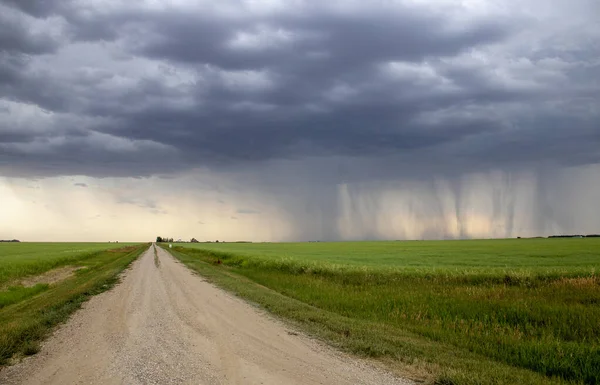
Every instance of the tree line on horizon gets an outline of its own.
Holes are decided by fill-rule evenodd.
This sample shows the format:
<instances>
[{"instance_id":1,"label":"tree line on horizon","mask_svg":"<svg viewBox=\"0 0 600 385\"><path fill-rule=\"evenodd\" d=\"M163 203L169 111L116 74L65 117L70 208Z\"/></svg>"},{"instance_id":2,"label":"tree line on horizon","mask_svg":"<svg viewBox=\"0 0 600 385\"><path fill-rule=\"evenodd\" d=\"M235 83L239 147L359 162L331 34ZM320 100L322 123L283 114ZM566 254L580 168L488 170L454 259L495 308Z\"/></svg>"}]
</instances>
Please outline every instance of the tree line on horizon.
<instances>
[{"instance_id":1,"label":"tree line on horizon","mask_svg":"<svg viewBox=\"0 0 600 385\"><path fill-rule=\"evenodd\" d=\"M179 239L176 241L174 241L174 238L172 238L157 236L156 238L156 242L159 243L163 242L167 242L174 243L172 242L179 243L201 243L201 242L196 239L197 238L191 238L190 242L186 241L181 241L183 240ZM253 243L250 241L236 241L232 243ZM203 241L202 243L213 243L214 242L212 241ZM222 241L216 240L215 239L214 243L226 242Z\"/></svg>"},{"instance_id":2,"label":"tree line on horizon","mask_svg":"<svg viewBox=\"0 0 600 385\"><path fill-rule=\"evenodd\" d=\"M600 234L589 234L587 235L554 235L547 237L550 238L587 238L600 237Z\"/></svg>"}]
</instances>

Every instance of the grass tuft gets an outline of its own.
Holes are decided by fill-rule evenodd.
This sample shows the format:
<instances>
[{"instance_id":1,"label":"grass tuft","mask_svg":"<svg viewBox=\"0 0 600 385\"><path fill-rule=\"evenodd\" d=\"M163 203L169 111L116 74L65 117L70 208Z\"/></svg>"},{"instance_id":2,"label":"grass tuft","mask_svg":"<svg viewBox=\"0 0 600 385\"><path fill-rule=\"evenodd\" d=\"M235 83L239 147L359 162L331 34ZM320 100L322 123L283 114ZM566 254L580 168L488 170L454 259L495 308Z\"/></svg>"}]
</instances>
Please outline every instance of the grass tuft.
<instances>
[{"instance_id":1,"label":"grass tuft","mask_svg":"<svg viewBox=\"0 0 600 385\"><path fill-rule=\"evenodd\" d=\"M22 351L25 356L30 356L35 354L39 352L40 348L40 345L38 341L26 340L28 341L25 341L22 347Z\"/></svg>"}]
</instances>

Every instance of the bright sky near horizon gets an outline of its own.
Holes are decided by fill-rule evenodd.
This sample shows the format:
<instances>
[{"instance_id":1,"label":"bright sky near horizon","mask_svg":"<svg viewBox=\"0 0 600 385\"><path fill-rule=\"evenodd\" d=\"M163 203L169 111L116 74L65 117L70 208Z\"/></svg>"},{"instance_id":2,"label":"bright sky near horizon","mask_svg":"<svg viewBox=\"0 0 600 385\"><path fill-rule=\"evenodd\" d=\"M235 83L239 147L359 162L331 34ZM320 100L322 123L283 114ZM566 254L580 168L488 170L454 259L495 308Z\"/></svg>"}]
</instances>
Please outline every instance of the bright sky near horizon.
<instances>
[{"instance_id":1,"label":"bright sky near horizon","mask_svg":"<svg viewBox=\"0 0 600 385\"><path fill-rule=\"evenodd\" d=\"M184 239L273 241L501 237L600 232L600 30L598 1L486 0L454 1L413 0L363 1L270 0L152 1L0 0L0 239L98 241L145 241L160 235Z\"/></svg>"}]
</instances>

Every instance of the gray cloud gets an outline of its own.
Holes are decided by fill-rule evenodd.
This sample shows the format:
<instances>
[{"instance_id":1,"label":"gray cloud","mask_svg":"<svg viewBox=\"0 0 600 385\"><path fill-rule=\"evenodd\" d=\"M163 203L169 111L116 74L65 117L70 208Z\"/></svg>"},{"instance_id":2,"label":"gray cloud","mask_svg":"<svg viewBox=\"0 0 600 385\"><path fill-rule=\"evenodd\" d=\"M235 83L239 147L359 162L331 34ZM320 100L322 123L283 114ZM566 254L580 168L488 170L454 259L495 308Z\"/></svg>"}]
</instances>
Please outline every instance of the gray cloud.
<instances>
[{"instance_id":1,"label":"gray cloud","mask_svg":"<svg viewBox=\"0 0 600 385\"><path fill-rule=\"evenodd\" d=\"M79 187L86 188L89 186L85 183L74 183L74 186Z\"/></svg>"},{"instance_id":2,"label":"gray cloud","mask_svg":"<svg viewBox=\"0 0 600 385\"><path fill-rule=\"evenodd\" d=\"M14 7L20 10L29 15L37 17L46 17L57 12L60 7L61 1L57 0L4 0L3 3L11 7ZM69 1L64 1L64 3L72 3Z\"/></svg>"},{"instance_id":3,"label":"gray cloud","mask_svg":"<svg viewBox=\"0 0 600 385\"><path fill-rule=\"evenodd\" d=\"M0 51L3 55L12 54L45 54L55 52L60 44L60 36L56 36L60 29L60 23L54 27L48 21L36 19L9 8L0 4L0 23L4 26L0 30Z\"/></svg>"},{"instance_id":4,"label":"gray cloud","mask_svg":"<svg viewBox=\"0 0 600 385\"><path fill-rule=\"evenodd\" d=\"M297 2L281 7L231 1L210 5L152 8L140 3L125 3L107 8L100 3L3 1L1 6L7 22L0 35L0 173L7 175L37 175L146 176L206 167L219 171L267 168L274 162L291 162L324 177L333 173L336 180L386 179L430 173L448 174L497 168L515 168L546 161L566 166L599 162L600 86L589 80L599 77L599 48L584 42L600 37L593 16L597 3L581 0L572 8L550 7L535 20L528 11L540 4L530 0L520 9L469 9L454 5L377 4ZM347 166L341 172L338 159Z\"/></svg>"},{"instance_id":5,"label":"gray cloud","mask_svg":"<svg viewBox=\"0 0 600 385\"><path fill-rule=\"evenodd\" d=\"M161 210L158 203L153 200L149 199L142 199L124 196L119 196L116 201L120 204L127 204L136 206L142 208L147 209L151 209L152 212L157 213Z\"/></svg>"},{"instance_id":6,"label":"gray cloud","mask_svg":"<svg viewBox=\"0 0 600 385\"><path fill-rule=\"evenodd\" d=\"M236 212L239 214L250 214L248 215L260 214L260 211L249 209L238 209Z\"/></svg>"},{"instance_id":7,"label":"gray cloud","mask_svg":"<svg viewBox=\"0 0 600 385\"><path fill-rule=\"evenodd\" d=\"M215 18L211 15L195 15L183 12L171 12L147 17L144 27L156 33L156 39L148 39L136 47L136 52L158 58L193 64L203 63L230 70L241 70L271 68L288 69L295 68L308 79L315 81L333 73L338 69L360 70L366 65L388 60L420 60L429 55L453 55L467 48L499 40L509 33L510 26L497 20L490 19L468 24L459 29L451 30L447 19L442 15L405 6L398 6L387 9L367 6L351 14L319 5L294 9L260 17L243 19L237 18L225 19ZM192 40L199 49L189 49Z\"/></svg>"}]
</instances>

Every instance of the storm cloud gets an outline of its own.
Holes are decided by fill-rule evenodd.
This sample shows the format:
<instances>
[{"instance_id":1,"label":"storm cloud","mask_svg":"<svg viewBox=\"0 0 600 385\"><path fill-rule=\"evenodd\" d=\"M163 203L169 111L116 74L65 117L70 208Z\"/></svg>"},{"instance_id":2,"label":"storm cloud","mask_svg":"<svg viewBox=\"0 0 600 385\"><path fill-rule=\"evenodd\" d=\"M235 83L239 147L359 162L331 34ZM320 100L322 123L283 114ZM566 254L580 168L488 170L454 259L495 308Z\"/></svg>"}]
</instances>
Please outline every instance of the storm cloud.
<instances>
[{"instance_id":1,"label":"storm cloud","mask_svg":"<svg viewBox=\"0 0 600 385\"><path fill-rule=\"evenodd\" d=\"M430 216L461 218L459 197L478 175L486 175L498 185L490 194L491 216L515 223L515 185L551 185L553 170L588 167L600 163L600 80L600 4L594 0L549 3L539 0L486 2L422 1L229 1L132 2L3 0L0 7L0 175L13 178L82 175L94 178L148 178L209 172L236 181L236 192L260 195L298 226L289 238L362 238L395 236L382 230L381 218L366 217L390 205L388 191L417 194L421 200L402 212L418 223ZM444 219L416 234L409 231L398 236L469 237L469 232L457 225L450 232ZM549 204L532 209L531 232L546 230ZM146 198L115 195L117 201L151 209ZM236 209L240 219L263 216L263 209ZM512 235L516 225L503 223L503 231L494 235ZM538 186L535 194L551 194ZM231 219L235 208L222 215Z\"/></svg>"}]
</instances>

